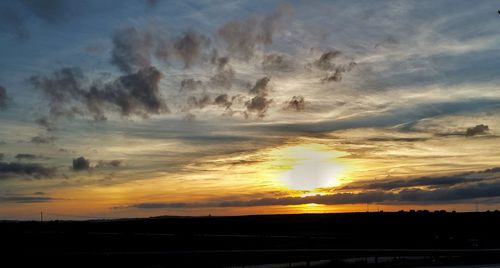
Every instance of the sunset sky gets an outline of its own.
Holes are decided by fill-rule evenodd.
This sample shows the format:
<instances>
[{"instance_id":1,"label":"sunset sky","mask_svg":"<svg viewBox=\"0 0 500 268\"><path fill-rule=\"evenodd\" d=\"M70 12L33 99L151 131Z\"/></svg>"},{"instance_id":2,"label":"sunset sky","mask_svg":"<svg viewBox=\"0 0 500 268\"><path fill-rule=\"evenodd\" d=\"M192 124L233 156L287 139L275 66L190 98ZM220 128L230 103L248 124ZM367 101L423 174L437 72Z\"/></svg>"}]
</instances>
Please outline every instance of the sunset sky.
<instances>
[{"instance_id":1,"label":"sunset sky","mask_svg":"<svg viewBox=\"0 0 500 268\"><path fill-rule=\"evenodd\" d=\"M74 219L136 217L166 215L225 215L425 209L440 209L464 211L500 209L500 18L498 1L194 1L136 0L118 1L9 0L0 2L0 219L38 219L41 210L47 219Z\"/></svg>"}]
</instances>

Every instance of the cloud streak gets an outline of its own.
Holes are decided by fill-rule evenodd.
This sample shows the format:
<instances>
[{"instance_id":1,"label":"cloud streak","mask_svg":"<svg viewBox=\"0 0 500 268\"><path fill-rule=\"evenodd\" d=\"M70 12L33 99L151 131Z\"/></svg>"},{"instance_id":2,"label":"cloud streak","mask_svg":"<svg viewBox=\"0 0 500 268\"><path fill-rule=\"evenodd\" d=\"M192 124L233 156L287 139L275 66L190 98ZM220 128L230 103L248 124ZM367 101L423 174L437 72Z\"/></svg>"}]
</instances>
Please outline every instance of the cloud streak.
<instances>
[{"instance_id":1,"label":"cloud streak","mask_svg":"<svg viewBox=\"0 0 500 268\"><path fill-rule=\"evenodd\" d=\"M0 178L7 179L13 176L21 176L23 175L38 179L49 178L54 177L56 169L52 168L45 167L40 164L34 163L17 163L0 162Z\"/></svg>"}]
</instances>

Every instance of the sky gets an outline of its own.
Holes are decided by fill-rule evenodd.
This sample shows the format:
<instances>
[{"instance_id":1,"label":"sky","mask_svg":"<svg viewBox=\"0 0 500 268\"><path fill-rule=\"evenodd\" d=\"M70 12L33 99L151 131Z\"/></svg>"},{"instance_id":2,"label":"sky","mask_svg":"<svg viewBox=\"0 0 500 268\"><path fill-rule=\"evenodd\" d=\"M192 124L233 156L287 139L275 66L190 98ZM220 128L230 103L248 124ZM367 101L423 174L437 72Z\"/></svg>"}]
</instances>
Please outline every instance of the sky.
<instances>
[{"instance_id":1,"label":"sky","mask_svg":"<svg viewBox=\"0 0 500 268\"><path fill-rule=\"evenodd\" d=\"M0 219L38 219L42 210L46 219L74 219L144 217L162 215L229 215L372 211L394 211L414 209L467 211L500 209L500 32L500 18L498 1L246 1L90 0L74 1L52 0L7 0L0 3Z\"/></svg>"}]
</instances>

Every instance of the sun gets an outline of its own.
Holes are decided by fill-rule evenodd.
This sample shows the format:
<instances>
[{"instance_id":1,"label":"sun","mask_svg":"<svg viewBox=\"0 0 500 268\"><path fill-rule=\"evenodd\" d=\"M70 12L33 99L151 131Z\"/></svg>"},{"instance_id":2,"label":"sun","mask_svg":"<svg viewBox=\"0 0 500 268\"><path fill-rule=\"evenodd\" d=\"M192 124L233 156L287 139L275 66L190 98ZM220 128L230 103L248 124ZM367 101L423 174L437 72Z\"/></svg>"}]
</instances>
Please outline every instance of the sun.
<instances>
[{"instance_id":1,"label":"sun","mask_svg":"<svg viewBox=\"0 0 500 268\"><path fill-rule=\"evenodd\" d=\"M347 167L338 159L345 154L340 152L334 151L325 145L319 144L305 144L287 147L279 150L278 157L282 157L282 168L283 172L279 174L279 178L286 187L295 190L304 190L309 191L320 188L331 187L339 184L341 179Z\"/></svg>"}]
</instances>

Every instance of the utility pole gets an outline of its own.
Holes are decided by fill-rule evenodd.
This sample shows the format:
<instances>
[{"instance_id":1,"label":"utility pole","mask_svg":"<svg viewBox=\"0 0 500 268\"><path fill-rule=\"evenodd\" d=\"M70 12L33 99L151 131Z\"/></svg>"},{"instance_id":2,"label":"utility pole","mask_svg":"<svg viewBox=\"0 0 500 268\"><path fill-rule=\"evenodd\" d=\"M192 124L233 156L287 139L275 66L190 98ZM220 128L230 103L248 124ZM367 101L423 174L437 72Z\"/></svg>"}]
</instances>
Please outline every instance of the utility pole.
<instances>
[{"instance_id":1,"label":"utility pole","mask_svg":"<svg viewBox=\"0 0 500 268\"><path fill-rule=\"evenodd\" d=\"M43 222L43 211L41 211L40 214L40 222Z\"/></svg>"}]
</instances>

